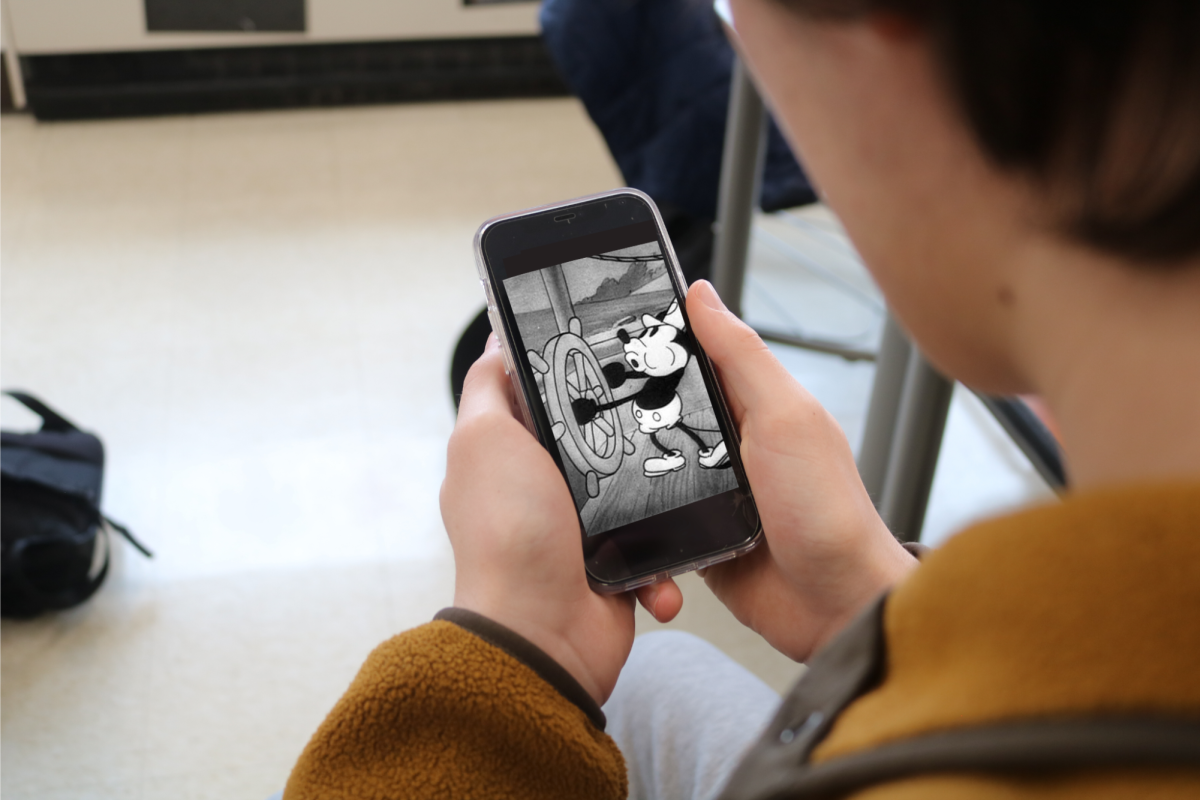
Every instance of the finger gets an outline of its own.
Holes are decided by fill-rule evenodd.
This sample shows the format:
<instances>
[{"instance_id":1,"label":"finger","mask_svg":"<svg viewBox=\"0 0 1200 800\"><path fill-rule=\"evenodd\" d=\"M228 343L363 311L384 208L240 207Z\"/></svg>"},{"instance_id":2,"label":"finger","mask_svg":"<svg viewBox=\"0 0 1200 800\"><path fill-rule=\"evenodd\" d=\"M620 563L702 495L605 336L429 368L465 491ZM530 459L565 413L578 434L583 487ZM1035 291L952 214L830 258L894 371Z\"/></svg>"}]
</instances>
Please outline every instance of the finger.
<instances>
[{"instance_id":1,"label":"finger","mask_svg":"<svg viewBox=\"0 0 1200 800\"><path fill-rule=\"evenodd\" d=\"M693 284L686 297L690 324L697 339L720 372L723 384L732 402L741 407L740 411L750 411L778 398L782 384L792 384L794 380L753 329L727 309L709 282L701 280Z\"/></svg>"},{"instance_id":2,"label":"finger","mask_svg":"<svg viewBox=\"0 0 1200 800\"><path fill-rule=\"evenodd\" d=\"M636 593L639 601L648 612L660 623L666 623L675 618L681 610L683 602L682 592L672 578L664 581L637 589Z\"/></svg>"},{"instance_id":3,"label":"finger","mask_svg":"<svg viewBox=\"0 0 1200 800\"><path fill-rule=\"evenodd\" d=\"M772 571L772 558L768 541L765 538L751 551L737 558L710 566L704 571L703 580L709 590L724 604L730 606L731 599L763 588L767 577Z\"/></svg>"},{"instance_id":4,"label":"finger","mask_svg":"<svg viewBox=\"0 0 1200 800\"><path fill-rule=\"evenodd\" d=\"M498 411L513 414L511 383L505 371L504 361L498 339L493 332L489 337L483 353L473 364L466 376L457 419L463 421L482 414Z\"/></svg>"}]
</instances>

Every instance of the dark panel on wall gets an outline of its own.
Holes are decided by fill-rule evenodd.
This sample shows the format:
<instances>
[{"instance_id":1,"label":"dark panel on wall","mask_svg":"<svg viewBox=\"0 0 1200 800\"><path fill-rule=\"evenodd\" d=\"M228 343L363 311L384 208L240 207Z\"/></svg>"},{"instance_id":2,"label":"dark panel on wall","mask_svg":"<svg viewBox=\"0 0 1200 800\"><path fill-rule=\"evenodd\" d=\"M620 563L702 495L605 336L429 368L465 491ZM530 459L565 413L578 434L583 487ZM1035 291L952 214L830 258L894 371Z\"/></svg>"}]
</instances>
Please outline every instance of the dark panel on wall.
<instances>
[{"instance_id":1,"label":"dark panel on wall","mask_svg":"<svg viewBox=\"0 0 1200 800\"><path fill-rule=\"evenodd\" d=\"M151 32L208 31L305 31L305 0L145 0L147 30Z\"/></svg>"},{"instance_id":2,"label":"dark panel on wall","mask_svg":"<svg viewBox=\"0 0 1200 800\"><path fill-rule=\"evenodd\" d=\"M39 119L50 120L292 107L481 98L557 96L569 93L538 37L278 46L192 50L26 56L22 59L30 108Z\"/></svg>"}]
</instances>

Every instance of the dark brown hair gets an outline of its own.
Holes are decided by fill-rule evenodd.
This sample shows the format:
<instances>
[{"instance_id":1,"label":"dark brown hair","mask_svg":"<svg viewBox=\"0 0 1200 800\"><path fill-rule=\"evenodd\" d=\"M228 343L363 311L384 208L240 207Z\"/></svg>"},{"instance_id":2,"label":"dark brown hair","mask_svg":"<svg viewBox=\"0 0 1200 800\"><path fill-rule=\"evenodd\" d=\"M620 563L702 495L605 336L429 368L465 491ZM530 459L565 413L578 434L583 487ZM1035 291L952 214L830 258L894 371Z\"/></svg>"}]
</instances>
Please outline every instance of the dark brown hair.
<instances>
[{"instance_id":1,"label":"dark brown hair","mask_svg":"<svg viewBox=\"0 0 1200 800\"><path fill-rule=\"evenodd\" d=\"M1141 261L1170 263L1200 255L1200 1L1184 0L780 0L787 5L817 18L852 19L876 11L895 13L912 20L929 32L951 92L986 154L1003 168L1024 172L1042 184L1066 232L1097 248Z\"/></svg>"}]
</instances>

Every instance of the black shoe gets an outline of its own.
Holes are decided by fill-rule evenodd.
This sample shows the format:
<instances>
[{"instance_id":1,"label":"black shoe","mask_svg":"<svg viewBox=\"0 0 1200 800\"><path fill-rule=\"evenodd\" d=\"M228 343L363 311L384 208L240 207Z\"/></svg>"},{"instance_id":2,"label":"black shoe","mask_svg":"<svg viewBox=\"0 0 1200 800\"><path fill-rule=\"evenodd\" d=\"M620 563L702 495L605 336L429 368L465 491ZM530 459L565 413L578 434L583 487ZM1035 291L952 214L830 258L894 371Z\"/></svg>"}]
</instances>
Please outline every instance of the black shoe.
<instances>
[{"instance_id":1,"label":"black shoe","mask_svg":"<svg viewBox=\"0 0 1200 800\"><path fill-rule=\"evenodd\" d=\"M474 361L483 353L488 338L492 330L486 308L479 312L463 332L456 346L452 359L450 374L450 383L453 401L457 412L466 375Z\"/></svg>"}]
</instances>

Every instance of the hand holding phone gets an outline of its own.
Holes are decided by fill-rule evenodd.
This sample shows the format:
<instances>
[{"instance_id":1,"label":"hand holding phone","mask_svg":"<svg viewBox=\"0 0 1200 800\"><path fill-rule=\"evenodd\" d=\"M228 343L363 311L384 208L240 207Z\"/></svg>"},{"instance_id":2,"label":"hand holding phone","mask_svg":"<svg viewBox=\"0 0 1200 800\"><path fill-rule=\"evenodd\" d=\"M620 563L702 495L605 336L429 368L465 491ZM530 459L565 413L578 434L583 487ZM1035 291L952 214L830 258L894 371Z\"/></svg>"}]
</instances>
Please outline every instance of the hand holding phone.
<instances>
[{"instance_id":1,"label":"hand holding phone","mask_svg":"<svg viewBox=\"0 0 1200 800\"><path fill-rule=\"evenodd\" d=\"M503 338L502 357L494 344L471 372L451 447L442 507L459 566L456 604L478 611L522 633L572 672L599 701L608 696L633 639L631 601L601 594L632 588L660 620L674 616L682 599L666 575L707 566L706 581L737 617L784 653L802 661L867 602L911 568L912 560L884 527L864 491L842 430L778 363L753 331L727 311L706 282L687 295L659 218L646 197L626 190L492 220L477 235L477 252L494 328ZM762 540L758 507L748 482L760 485L770 547L724 564ZM698 339L712 353L731 401L729 409Z\"/></svg>"},{"instance_id":2,"label":"hand holding phone","mask_svg":"<svg viewBox=\"0 0 1200 800\"><path fill-rule=\"evenodd\" d=\"M708 568L704 581L739 620L763 636L772 646L797 661L805 661L882 592L900 580L917 563L890 533L874 508L861 481L849 443L837 422L787 371L750 327L727 310L708 282L698 282L688 294L688 309L695 333L716 367L741 435L741 452L746 471L754 486L767 544L744 557Z\"/></svg>"},{"instance_id":3,"label":"hand holding phone","mask_svg":"<svg viewBox=\"0 0 1200 800\"><path fill-rule=\"evenodd\" d=\"M608 698L632 645L634 630L633 595L604 595L592 592L584 573L576 510L569 491L551 457L520 421L498 343L493 339L467 376L457 423L448 448L447 474L441 490L442 515L455 553L456 577L454 605L485 615L519 633L557 661L601 704ZM672 581L637 589L637 597L658 620L666 622L679 612L683 599Z\"/></svg>"}]
</instances>

